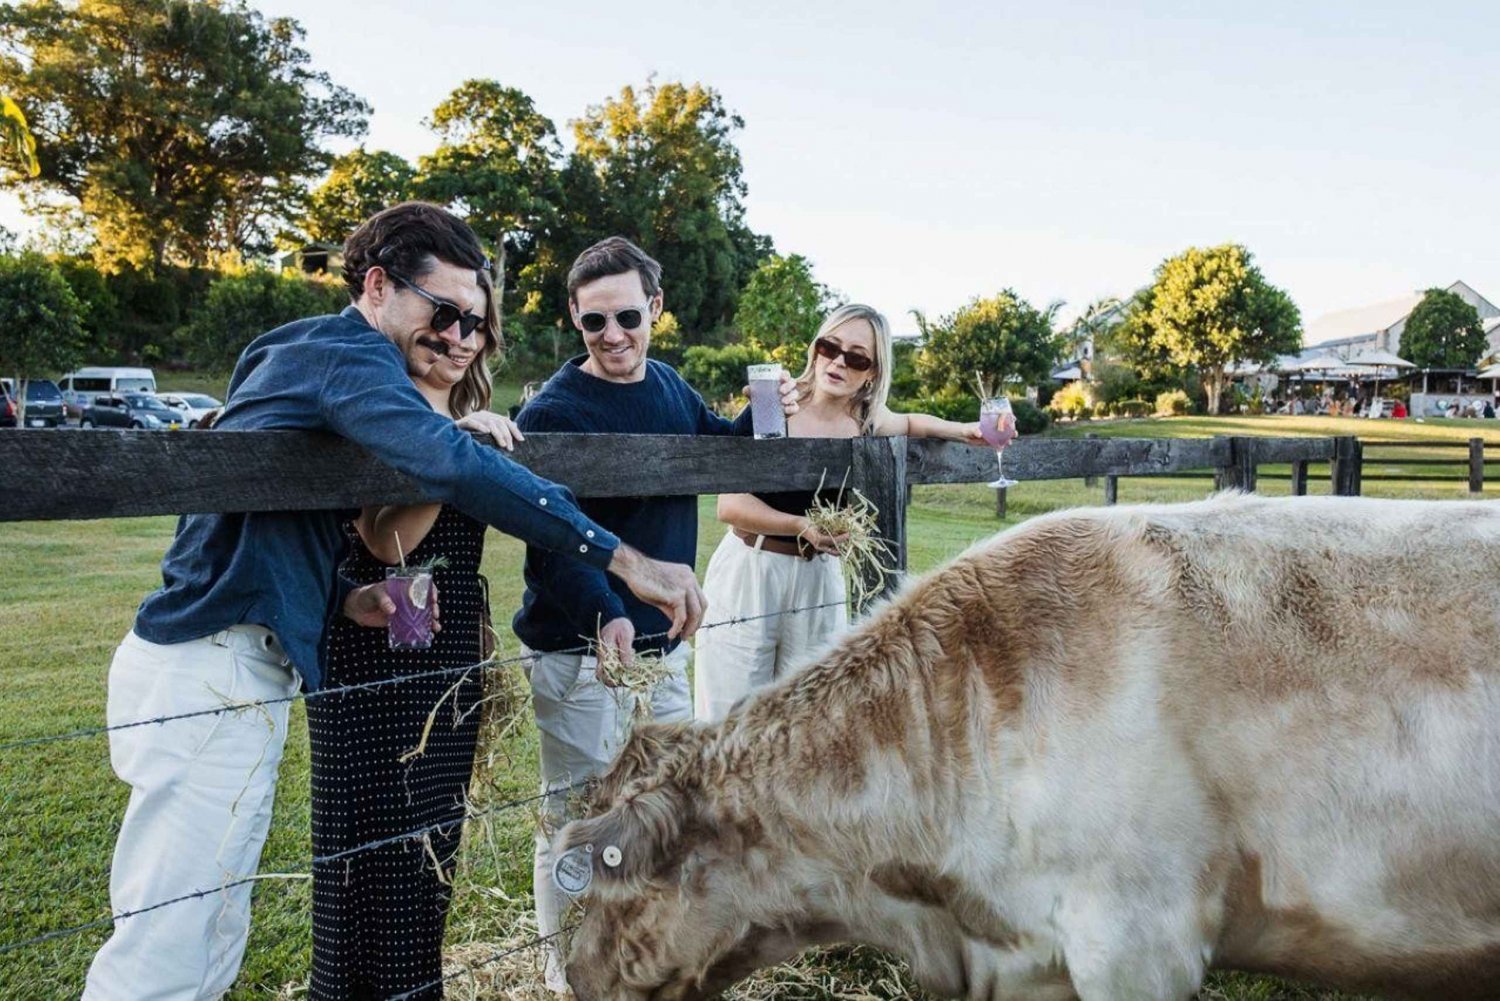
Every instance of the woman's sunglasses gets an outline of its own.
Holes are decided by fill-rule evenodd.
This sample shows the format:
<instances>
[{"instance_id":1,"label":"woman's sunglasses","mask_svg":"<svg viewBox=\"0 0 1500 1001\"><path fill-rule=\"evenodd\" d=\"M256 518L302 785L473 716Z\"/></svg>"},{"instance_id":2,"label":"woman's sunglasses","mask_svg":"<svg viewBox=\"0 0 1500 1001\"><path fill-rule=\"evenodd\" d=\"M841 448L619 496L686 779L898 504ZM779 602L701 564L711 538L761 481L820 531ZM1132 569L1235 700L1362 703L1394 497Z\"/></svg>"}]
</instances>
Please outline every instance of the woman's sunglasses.
<instances>
[{"instance_id":1,"label":"woman's sunglasses","mask_svg":"<svg viewBox=\"0 0 1500 1001\"><path fill-rule=\"evenodd\" d=\"M847 349L840 344L829 339L820 337L815 340L814 347L816 354L831 361L842 355L844 359L844 364L851 370L857 372L864 372L870 370L874 365L874 360L865 354Z\"/></svg>"},{"instance_id":2,"label":"woman's sunglasses","mask_svg":"<svg viewBox=\"0 0 1500 1001\"><path fill-rule=\"evenodd\" d=\"M580 326L587 333L595 334L604 332L611 314L621 330L632 331L640 327L645 320L650 308L649 304L642 307L627 308L610 313L594 311L586 312L579 315L578 320Z\"/></svg>"},{"instance_id":3,"label":"woman's sunglasses","mask_svg":"<svg viewBox=\"0 0 1500 1001\"><path fill-rule=\"evenodd\" d=\"M460 331L460 339L467 339L486 321L483 316L461 311L457 305L434 296L410 280L386 268L386 273L395 282L418 295L433 305L434 309L429 325L434 332L441 333L458 323Z\"/></svg>"}]
</instances>

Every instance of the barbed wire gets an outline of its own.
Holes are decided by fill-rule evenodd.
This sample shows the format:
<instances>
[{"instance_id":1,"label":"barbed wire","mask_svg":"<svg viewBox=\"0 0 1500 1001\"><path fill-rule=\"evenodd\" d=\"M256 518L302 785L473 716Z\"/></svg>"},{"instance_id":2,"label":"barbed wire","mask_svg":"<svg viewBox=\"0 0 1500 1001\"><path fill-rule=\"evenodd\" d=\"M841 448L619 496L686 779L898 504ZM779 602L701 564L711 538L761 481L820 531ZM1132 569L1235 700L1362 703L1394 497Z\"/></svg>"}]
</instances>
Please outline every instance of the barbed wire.
<instances>
[{"instance_id":1,"label":"barbed wire","mask_svg":"<svg viewBox=\"0 0 1500 1001\"><path fill-rule=\"evenodd\" d=\"M0 743L0 750L60 741L218 713L231 712L361 690L420 679L471 671L482 667L510 665L547 654L585 653L595 648L592 643L567 650L530 653L458 667L425 671L274 699L232 704L216 708L55 735ZM408 831L309 859L311 869L371 850L414 839L483 817L491 816L583 788L592 780L586 780L474 811ZM311 878L311 873L255 874L107 917L0 945L0 956L49 941L72 936L174 905L216 894L266 878ZM698 632L769 618L839 606L844 602L827 602L749 616L738 616L700 626ZM499 954L468 967L481 966L539 945L569 928ZM403 998L463 975L462 971L396 997ZM664 638L667 632L638 636L637 641Z\"/></svg>"},{"instance_id":2,"label":"barbed wire","mask_svg":"<svg viewBox=\"0 0 1500 1001\"><path fill-rule=\"evenodd\" d=\"M96 736L136 728L231 712L238 712L300 701L307 701L414 681L465 673L481 668L513 665L545 655L582 655L594 650L594 644L586 643L575 647L556 651L535 651L506 658L494 659L458 666L411 673L269 699L232 703L210 708L110 725L84 728L63 733L0 742L0 752L26 747ZM699 626L698 632L784 615L795 614L841 605L845 602L826 602L820 604L776 611L750 616L739 616ZM658 632L637 637L637 641L667 638L668 632Z\"/></svg>"}]
</instances>

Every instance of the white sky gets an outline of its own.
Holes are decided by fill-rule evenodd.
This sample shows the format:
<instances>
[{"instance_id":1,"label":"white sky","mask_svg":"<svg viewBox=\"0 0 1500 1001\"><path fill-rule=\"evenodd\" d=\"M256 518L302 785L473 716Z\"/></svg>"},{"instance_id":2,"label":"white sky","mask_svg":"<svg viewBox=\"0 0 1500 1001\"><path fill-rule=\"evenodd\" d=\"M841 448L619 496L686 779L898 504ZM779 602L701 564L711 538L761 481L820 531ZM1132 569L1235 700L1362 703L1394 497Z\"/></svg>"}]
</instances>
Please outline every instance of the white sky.
<instances>
[{"instance_id":1,"label":"white sky","mask_svg":"<svg viewBox=\"0 0 1500 1001\"><path fill-rule=\"evenodd\" d=\"M1488 51L1500 25L1500 6L1436 0L1419 8L1386 0L1361 2L1010 2L728 2L536 3L253 0L265 14L297 17L316 65L375 105L367 145L415 157L435 145L420 121L463 78L490 77L528 92L570 143L569 119L647 75L712 85L747 123L736 139L744 157L749 224L774 238L778 251L809 256L821 281L887 312L899 332L910 328L910 307L938 314L1009 285L1038 306L1063 298L1070 316L1098 295L1131 293L1162 258L1192 244L1243 241L1272 281L1289 289L1305 318L1461 279L1500 302L1500 203L1493 194L1499 151L1500 70ZM0 220L24 228L13 203Z\"/></svg>"}]
</instances>

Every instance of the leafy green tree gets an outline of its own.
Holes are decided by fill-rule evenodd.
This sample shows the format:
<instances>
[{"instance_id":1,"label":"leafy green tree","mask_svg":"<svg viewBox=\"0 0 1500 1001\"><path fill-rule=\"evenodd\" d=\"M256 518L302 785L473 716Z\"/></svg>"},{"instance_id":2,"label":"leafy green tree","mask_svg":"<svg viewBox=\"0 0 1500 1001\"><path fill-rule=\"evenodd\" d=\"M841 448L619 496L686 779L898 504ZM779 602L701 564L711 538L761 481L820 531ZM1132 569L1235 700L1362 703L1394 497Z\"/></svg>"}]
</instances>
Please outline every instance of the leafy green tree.
<instances>
[{"instance_id":1,"label":"leafy green tree","mask_svg":"<svg viewBox=\"0 0 1500 1001\"><path fill-rule=\"evenodd\" d=\"M684 379L708 401L721 404L737 397L746 383L746 366L768 362L768 355L755 346L744 344L733 344L720 347L696 345L686 349L681 370Z\"/></svg>"},{"instance_id":2,"label":"leafy green tree","mask_svg":"<svg viewBox=\"0 0 1500 1001\"><path fill-rule=\"evenodd\" d=\"M1401 337L1401 356L1421 368L1470 368L1487 351L1487 343L1480 318L1475 307L1456 294L1439 288L1430 288L1409 316Z\"/></svg>"},{"instance_id":3,"label":"leafy green tree","mask_svg":"<svg viewBox=\"0 0 1500 1001\"><path fill-rule=\"evenodd\" d=\"M593 172L593 184L578 175L567 179L565 198L579 200L569 208L557 250L567 260L599 237L615 232L633 239L663 264L668 306L677 314L685 332L699 337L730 321L740 289L770 249L769 241L751 232L744 222L742 163L732 135L744 125L742 119L728 110L717 92L700 84L650 83L639 90L628 85L616 97L588 110L574 125L578 164Z\"/></svg>"},{"instance_id":4,"label":"leafy green tree","mask_svg":"<svg viewBox=\"0 0 1500 1001\"><path fill-rule=\"evenodd\" d=\"M40 166L36 154L36 142L23 112L10 96L0 96L0 149L4 149L0 157L26 177L36 177L40 172Z\"/></svg>"},{"instance_id":5,"label":"leafy green tree","mask_svg":"<svg viewBox=\"0 0 1500 1001\"><path fill-rule=\"evenodd\" d=\"M828 288L814 279L810 263L802 256L794 254L789 256L771 255L752 274L740 295L735 314L735 324L745 341L787 365L792 365L805 350L832 306L834 298Z\"/></svg>"},{"instance_id":6,"label":"leafy green tree","mask_svg":"<svg viewBox=\"0 0 1500 1001\"><path fill-rule=\"evenodd\" d=\"M24 421L25 388L29 379L46 374L55 374L72 368L82 359L85 346L82 306L58 268L39 253L0 256L0 372L14 378L23 407L19 416Z\"/></svg>"},{"instance_id":7,"label":"leafy green tree","mask_svg":"<svg viewBox=\"0 0 1500 1001\"><path fill-rule=\"evenodd\" d=\"M168 260L199 264L226 250L267 248L272 231L295 212L307 178L322 174L330 159L319 143L327 137L357 137L363 133L369 106L310 66L299 23L287 18L266 19L239 0L36 0L0 7L0 87L27 112L36 141L40 173L34 178L11 175L36 204L78 205L93 223L101 262L125 261L155 269Z\"/></svg>"},{"instance_id":8,"label":"leafy green tree","mask_svg":"<svg viewBox=\"0 0 1500 1001\"><path fill-rule=\"evenodd\" d=\"M1209 414L1218 414L1221 395L1228 379L1223 369L1233 362L1270 362L1277 354L1295 352L1301 345L1300 313L1286 292L1267 282L1247 249L1234 243L1207 248L1191 248L1159 264L1149 296L1136 304L1124 335L1132 339L1137 353L1148 365L1159 360L1180 370L1195 369L1205 385Z\"/></svg>"},{"instance_id":9,"label":"leafy green tree","mask_svg":"<svg viewBox=\"0 0 1500 1001\"><path fill-rule=\"evenodd\" d=\"M348 304L348 297L341 284L333 280L312 278L256 268L222 277L210 285L204 298L192 311L182 337L190 359L197 366L216 372L229 372L247 344L259 335L296 319L336 312Z\"/></svg>"},{"instance_id":10,"label":"leafy green tree","mask_svg":"<svg viewBox=\"0 0 1500 1001\"><path fill-rule=\"evenodd\" d=\"M386 151L366 151L362 146L335 159L327 178L309 194L301 224L302 232L312 241L341 245L361 222L382 209L411 197L416 169L399 155Z\"/></svg>"},{"instance_id":11,"label":"leafy green tree","mask_svg":"<svg viewBox=\"0 0 1500 1001\"><path fill-rule=\"evenodd\" d=\"M974 389L976 374L997 387L1013 380L1032 385L1046 380L1062 352L1062 338L1053 331L1053 320L1062 303L1053 303L1040 311L1008 289L990 298L977 297L954 313L930 323L921 312L913 312L923 336L923 346L917 358L917 371L929 393L951 392L967 393Z\"/></svg>"}]
</instances>

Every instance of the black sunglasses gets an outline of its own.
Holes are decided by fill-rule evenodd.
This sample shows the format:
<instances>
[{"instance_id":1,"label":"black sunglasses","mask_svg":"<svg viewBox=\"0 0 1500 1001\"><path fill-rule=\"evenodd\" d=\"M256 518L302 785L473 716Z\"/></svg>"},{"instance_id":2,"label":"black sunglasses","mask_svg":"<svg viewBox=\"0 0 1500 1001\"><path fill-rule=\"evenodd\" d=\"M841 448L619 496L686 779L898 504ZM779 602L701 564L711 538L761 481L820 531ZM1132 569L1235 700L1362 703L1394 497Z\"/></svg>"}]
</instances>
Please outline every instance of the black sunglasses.
<instances>
[{"instance_id":1,"label":"black sunglasses","mask_svg":"<svg viewBox=\"0 0 1500 1001\"><path fill-rule=\"evenodd\" d=\"M815 340L814 349L817 355L832 361L842 355L846 366L852 371L863 372L870 370L874 365L873 359L863 353L850 350L835 342L826 338L820 337Z\"/></svg>"},{"instance_id":2,"label":"black sunglasses","mask_svg":"<svg viewBox=\"0 0 1500 1001\"><path fill-rule=\"evenodd\" d=\"M403 287L415 293L433 305L434 309L429 325L434 332L441 333L458 323L461 339L468 339L485 321L485 317L472 313L464 312L456 305L448 301L438 298L406 278L387 268L386 273L394 281Z\"/></svg>"},{"instance_id":3,"label":"black sunglasses","mask_svg":"<svg viewBox=\"0 0 1500 1001\"><path fill-rule=\"evenodd\" d=\"M594 311L586 312L579 315L578 320L579 324L585 332L593 334L601 333L606 327L611 314L622 330L632 331L641 326L649 313L650 305L628 308L609 313Z\"/></svg>"}]
</instances>

